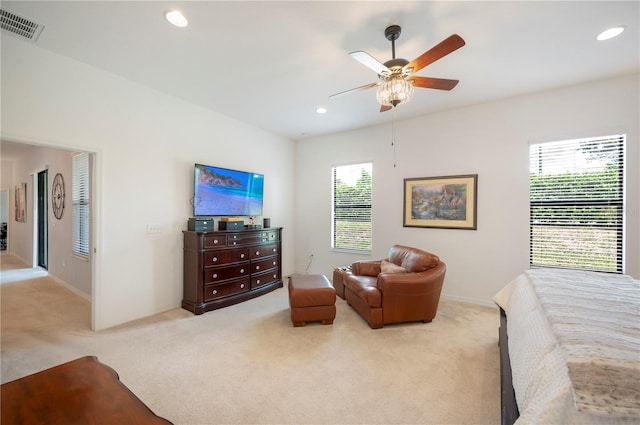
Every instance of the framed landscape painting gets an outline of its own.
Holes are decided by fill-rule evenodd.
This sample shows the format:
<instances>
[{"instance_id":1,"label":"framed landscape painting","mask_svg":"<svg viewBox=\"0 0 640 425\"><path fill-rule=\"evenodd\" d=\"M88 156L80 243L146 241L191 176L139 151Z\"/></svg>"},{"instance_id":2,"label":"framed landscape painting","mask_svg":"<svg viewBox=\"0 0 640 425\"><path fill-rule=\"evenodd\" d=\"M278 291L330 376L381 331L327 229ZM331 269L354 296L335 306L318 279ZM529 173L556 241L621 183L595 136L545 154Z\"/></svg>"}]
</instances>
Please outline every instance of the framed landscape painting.
<instances>
[{"instance_id":1,"label":"framed landscape painting","mask_svg":"<svg viewBox=\"0 0 640 425\"><path fill-rule=\"evenodd\" d=\"M476 230L477 208L477 174L467 175L434 177L408 178L404 179L404 227L414 227L460 229Z\"/></svg>"}]
</instances>

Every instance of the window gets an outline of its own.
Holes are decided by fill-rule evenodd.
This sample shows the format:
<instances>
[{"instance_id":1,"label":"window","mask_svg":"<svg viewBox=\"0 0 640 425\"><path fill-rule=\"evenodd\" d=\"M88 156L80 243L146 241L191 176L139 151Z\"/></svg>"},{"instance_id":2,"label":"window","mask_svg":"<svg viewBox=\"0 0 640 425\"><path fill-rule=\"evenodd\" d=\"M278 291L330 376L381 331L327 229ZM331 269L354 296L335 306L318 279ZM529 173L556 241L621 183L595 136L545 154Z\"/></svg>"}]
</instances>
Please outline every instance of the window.
<instances>
[{"instance_id":1,"label":"window","mask_svg":"<svg viewBox=\"0 0 640 425\"><path fill-rule=\"evenodd\" d=\"M555 142L532 145L530 149L530 266L567 268L623 273L624 163L625 135L617 135L608 137Z\"/></svg>"},{"instance_id":2,"label":"window","mask_svg":"<svg viewBox=\"0 0 640 425\"><path fill-rule=\"evenodd\" d=\"M332 248L361 251L372 251L372 163L363 163L336 167L332 168L333 210Z\"/></svg>"},{"instance_id":3,"label":"window","mask_svg":"<svg viewBox=\"0 0 640 425\"><path fill-rule=\"evenodd\" d=\"M89 153L81 153L74 156L72 160L72 206L73 210L72 227L72 249L74 254L84 257L88 257L89 253L89 157Z\"/></svg>"}]
</instances>

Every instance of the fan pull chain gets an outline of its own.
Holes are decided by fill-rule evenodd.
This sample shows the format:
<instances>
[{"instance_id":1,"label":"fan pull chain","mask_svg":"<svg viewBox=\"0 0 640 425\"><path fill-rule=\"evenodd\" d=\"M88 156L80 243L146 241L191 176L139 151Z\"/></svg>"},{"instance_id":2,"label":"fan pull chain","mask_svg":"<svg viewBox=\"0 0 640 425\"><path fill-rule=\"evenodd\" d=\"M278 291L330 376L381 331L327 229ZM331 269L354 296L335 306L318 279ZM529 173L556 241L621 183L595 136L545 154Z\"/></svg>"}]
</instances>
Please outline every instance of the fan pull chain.
<instances>
[{"instance_id":1,"label":"fan pull chain","mask_svg":"<svg viewBox=\"0 0 640 425\"><path fill-rule=\"evenodd\" d=\"M393 148L393 167L396 168L396 153L395 132L395 119L396 109L394 106L392 109L392 123L391 130L392 128L391 140L391 144Z\"/></svg>"}]
</instances>

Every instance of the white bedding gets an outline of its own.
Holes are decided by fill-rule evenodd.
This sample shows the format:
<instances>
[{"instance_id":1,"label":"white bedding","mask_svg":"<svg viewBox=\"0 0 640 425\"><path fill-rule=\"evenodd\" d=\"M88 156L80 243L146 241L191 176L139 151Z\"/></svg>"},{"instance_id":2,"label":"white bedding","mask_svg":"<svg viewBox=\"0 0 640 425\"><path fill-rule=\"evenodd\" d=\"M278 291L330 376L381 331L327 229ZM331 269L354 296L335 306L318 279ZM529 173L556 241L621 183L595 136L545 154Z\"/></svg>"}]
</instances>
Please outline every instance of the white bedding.
<instances>
[{"instance_id":1,"label":"white bedding","mask_svg":"<svg viewBox=\"0 0 640 425\"><path fill-rule=\"evenodd\" d=\"M533 424L574 424L578 425L603 424L640 424L640 417L621 417L581 412L576 409L571 381L569 377L565 354L544 312L528 274L536 272L532 270L519 276L502 289L494 298L495 302L506 311L508 322L508 343L512 370L513 384L520 415L516 425ZM571 271L560 271L560 273L571 273Z\"/></svg>"}]
</instances>

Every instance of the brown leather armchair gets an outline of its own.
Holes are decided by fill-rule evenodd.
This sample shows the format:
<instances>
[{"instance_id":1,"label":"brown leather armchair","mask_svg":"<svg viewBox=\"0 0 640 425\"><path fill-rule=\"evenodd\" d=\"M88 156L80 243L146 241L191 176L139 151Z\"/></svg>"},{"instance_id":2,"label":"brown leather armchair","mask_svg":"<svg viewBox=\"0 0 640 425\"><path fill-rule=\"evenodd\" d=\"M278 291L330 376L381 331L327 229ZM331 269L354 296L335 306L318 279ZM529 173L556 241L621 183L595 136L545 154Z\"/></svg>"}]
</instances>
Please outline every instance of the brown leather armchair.
<instances>
[{"instance_id":1,"label":"brown leather armchair","mask_svg":"<svg viewBox=\"0 0 640 425\"><path fill-rule=\"evenodd\" d=\"M381 328L384 324L415 321L431 322L436 314L446 270L446 265L435 255L419 249L395 244L390 250L388 259L380 260L366 260L353 263L352 270L344 275L345 299L368 323L372 329Z\"/></svg>"}]
</instances>

